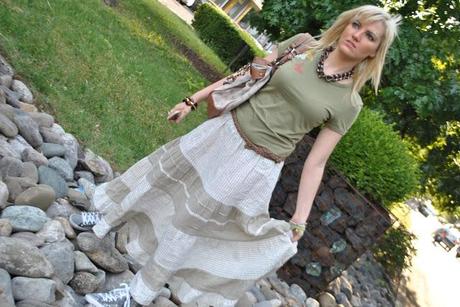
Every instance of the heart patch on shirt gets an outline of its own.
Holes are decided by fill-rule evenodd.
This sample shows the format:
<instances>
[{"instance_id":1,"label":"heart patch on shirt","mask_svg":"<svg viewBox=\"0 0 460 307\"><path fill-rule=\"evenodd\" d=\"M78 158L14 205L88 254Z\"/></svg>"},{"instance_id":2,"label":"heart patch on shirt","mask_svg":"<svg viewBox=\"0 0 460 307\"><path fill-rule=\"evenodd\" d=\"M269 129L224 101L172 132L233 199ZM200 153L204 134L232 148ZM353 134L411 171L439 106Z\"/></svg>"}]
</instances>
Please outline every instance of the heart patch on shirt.
<instances>
[{"instance_id":1,"label":"heart patch on shirt","mask_svg":"<svg viewBox=\"0 0 460 307\"><path fill-rule=\"evenodd\" d=\"M295 71L300 74L302 74L304 70L304 68L303 63L295 63L293 67L294 71Z\"/></svg>"}]
</instances>

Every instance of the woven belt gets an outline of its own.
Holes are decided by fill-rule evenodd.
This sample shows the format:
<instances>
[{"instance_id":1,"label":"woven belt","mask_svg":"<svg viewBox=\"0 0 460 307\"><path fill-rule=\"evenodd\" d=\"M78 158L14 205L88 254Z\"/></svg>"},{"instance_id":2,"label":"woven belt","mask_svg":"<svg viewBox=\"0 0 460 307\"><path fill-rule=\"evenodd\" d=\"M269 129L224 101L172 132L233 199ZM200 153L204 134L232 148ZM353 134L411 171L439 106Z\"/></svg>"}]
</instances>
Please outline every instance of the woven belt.
<instances>
[{"instance_id":1,"label":"woven belt","mask_svg":"<svg viewBox=\"0 0 460 307\"><path fill-rule=\"evenodd\" d=\"M234 108L231 112L232 118L234 122L236 128L238 132L241 137L245 142L245 148L255 151L255 152L263 157L271 160L277 163L279 163L285 160L286 159L273 153L268 149L264 147L254 144L243 132L237 119L235 110Z\"/></svg>"}]
</instances>

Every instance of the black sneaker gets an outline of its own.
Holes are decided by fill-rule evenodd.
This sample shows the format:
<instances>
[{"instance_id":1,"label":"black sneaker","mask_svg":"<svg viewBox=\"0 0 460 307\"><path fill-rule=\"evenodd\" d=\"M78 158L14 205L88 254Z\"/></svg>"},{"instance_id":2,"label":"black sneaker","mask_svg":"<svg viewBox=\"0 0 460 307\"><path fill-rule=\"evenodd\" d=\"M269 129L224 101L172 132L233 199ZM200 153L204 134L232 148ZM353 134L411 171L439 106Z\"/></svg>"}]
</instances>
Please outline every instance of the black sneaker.
<instances>
[{"instance_id":1,"label":"black sneaker","mask_svg":"<svg viewBox=\"0 0 460 307\"><path fill-rule=\"evenodd\" d=\"M101 218L101 213L99 212L83 212L79 214L74 214L70 215L69 220L69 221L73 228L83 231L87 231L91 230L91 228L99 222Z\"/></svg>"},{"instance_id":2,"label":"black sneaker","mask_svg":"<svg viewBox=\"0 0 460 307\"><path fill-rule=\"evenodd\" d=\"M126 283L122 283L120 288L113 289L107 292L99 293L91 293L84 295L87 302L96 307L131 307L131 300L129 292L129 287Z\"/></svg>"}]
</instances>

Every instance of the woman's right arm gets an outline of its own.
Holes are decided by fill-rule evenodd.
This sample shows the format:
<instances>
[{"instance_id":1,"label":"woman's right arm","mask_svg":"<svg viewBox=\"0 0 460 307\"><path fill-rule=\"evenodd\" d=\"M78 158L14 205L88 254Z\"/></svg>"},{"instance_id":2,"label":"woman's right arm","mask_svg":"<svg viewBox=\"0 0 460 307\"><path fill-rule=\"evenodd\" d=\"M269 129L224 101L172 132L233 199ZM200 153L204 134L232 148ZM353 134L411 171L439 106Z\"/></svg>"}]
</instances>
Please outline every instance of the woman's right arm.
<instances>
[{"instance_id":1,"label":"woman's right arm","mask_svg":"<svg viewBox=\"0 0 460 307\"><path fill-rule=\"evenodd\" d=\"M202 89L190 96L197 104L202 101L206 99L212 91L221 86L222 86L227 77L225 77L213 83ZM178 123L191 111L191 107L186 105L185 103L181 102L175 106L167 114L172 114L175 112L179 111L180 115L174 120L170 120L173 122ZM276 60L277 56L277 50L278 49L274 48L271 53L264 58L268 61Z\"/></svg>"}]
</instances>

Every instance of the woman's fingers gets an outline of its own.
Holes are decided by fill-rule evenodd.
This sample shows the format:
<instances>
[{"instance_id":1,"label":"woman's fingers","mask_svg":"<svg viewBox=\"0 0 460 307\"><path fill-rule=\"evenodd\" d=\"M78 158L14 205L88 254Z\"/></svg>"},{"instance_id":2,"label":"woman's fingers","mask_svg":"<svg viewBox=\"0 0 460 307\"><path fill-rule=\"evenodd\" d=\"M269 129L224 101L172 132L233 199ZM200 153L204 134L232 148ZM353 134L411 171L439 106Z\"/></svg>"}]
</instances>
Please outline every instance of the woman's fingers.
<instances>
[{"instance_id":1,"label":"woman's fingers","mask_svg":"<svg viewBox=\"0 0 460 307\"><path fill-rule=\"evenodd\" d=\"M179 103L172 109L168 112L168 120L173 122L175 123L179 123L190 111L190 107L182 103Z\"/></svg>"}]
</instances>

